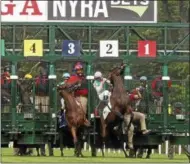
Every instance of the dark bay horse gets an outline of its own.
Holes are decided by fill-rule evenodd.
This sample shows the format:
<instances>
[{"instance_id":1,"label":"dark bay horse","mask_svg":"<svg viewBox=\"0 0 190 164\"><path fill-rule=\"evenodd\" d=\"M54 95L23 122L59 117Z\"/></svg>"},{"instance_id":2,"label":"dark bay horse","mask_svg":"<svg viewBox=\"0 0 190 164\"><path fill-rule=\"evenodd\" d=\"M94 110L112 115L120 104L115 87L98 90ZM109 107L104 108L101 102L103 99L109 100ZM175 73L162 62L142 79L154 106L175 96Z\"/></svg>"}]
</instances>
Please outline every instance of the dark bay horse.
<instances>
[{"instance_id":1,"label":"dark bay horse","mask_svg":"<svg viewBox=\"0 0 190 164\"><path fill-rule=\"evenodd\" d=\"M20 92L20 104L17 110L18 113L24 112L25 113L30 112L28 113L32 112L32 103L30 97L30 93L32 89L33 86L32 81L33 80L20 79L18 80L17 81L17 85ZM19 150L19 154L22 155L28 155L32 154L32 149L29 149L27 153L27 146L25 145L21 145L23 146L20 146ZM40 155L39 149L44 147L42 146L44 145L36 145L37 156L41 156ZM42 152L41 150L41 155L44 156L46 155L42 153Z\"/></svg>"},{"instance_id":2,"label":"dark bay horse","mask_svg":"<svg viewBox=\"0 0 190 164\"><path fill-rule=\"evenodd\" d=\"M120 67L117 67L113 68L109 74L108 80L109 79L113 87L111 93L110 101L111 107L111 111L108 115L105 121L101 115L102 136L104 140L108 134L107 128L109 125L109 124L114 122L118 118L123 121L123 117L124 113L128 112L129 106L129 97L126 91L123 80L122 74L124 70L125 66L123 63ZM118 133L121 139L122 149L125 155L126 158L127 156L127 155L123 146L124 140L123 131L122 133L122 128L120 125L120 133ZM120 123L121 125L121 120Z\"/></svg>"},{"instance_id":3,"label":"dark bay horse","mask_svg":"<svg viewBox=\"0 0 190 164\"><path fill-rule=\"evenodd\" d=\"M87 125L85 121L86 121L85 111L83 109L81 104L74 96L74 91L80 87L81 85L81 81L79 81L72 84L66 83L63 85L58 87L60 94L64 99L65 101L65 110L66 108L65 116L67 123L72 135L74 144L75 146L75 154L78 158L79 156L83 157L82 151L82 146L80 141L77 135L78 131L79 128L83 126L89 126L91 125Z\"/></svg>"}]
</instances>

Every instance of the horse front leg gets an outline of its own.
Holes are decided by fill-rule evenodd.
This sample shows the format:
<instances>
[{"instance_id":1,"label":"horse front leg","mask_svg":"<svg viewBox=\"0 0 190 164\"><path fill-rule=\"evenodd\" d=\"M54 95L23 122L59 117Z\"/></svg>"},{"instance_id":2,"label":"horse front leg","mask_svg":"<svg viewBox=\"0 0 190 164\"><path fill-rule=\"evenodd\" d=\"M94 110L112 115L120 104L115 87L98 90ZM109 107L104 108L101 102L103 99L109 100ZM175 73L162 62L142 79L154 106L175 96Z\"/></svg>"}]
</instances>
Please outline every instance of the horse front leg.
<instances>
[{"instance_id":1,"label":"horse front leg","mask_svg":"<svg viewBox=\"0 0 190 164\"><path fill-rule=\"evenodd\" d=\"M60 135L59 142L60 140L60 146L61 156L64 156L63 149L64 145L63 144L64 137L64 133L62 129L61 128L59 133Z\"/></svg>"},{"instance_id":2,"label":"horse front leg","mask_svg":"<svg viewBox=\"0 0 190 164\"><path fill-rule=\"evenodd\" d=\"M106 139L106 134L107 136L106 129L106 125L103 120L101 117L101 121L102 133L101 137L102 136L101 150L103 158L105 155L104 154L104 150Z\"/></svg>"},{"instance_id":3,"label":"horse front leg","mask_svg":"<svg viewBox=\"0 0 190 164\"><path fill-rule=\"evenodd\" d=\"M36 147L37 156L40 156L39 150L39 146Z\"/></svg>"},{"instance_id":4,"label":"horse front leg","mask_svg":"<svg viewBox=\"0 0 190 164\"><path fill-rule=\"evenodd\" d=\"M120 144L122 148L122 150L125 156L125 158L129 157L126 152L124 145L124 136L122 136L120 143Z\"/></svg>"},{"instance_id":5,"label":"horse front leg","mask_svg":"<svg viewBox=\"0 0 190 164\"><path fill-rule=\"evenodd\" d=\"M78 143L77 134L76 135L77 130L76 127L71 127L71 133L73 137L74 147L75 147L74 154L75 156L79 157Z\"/></svg>"},{"instance_id":6,"label":"horse front leg","mask_svg":"<svg viewBox=\"0 0 190 164\"><path fill-rule=\"evenodd\" d=\"M149 146L147 151L147 155L146 158L149 159L151 154L152 148L151 150L151 146Z\"/></svg>"}]
</instances>

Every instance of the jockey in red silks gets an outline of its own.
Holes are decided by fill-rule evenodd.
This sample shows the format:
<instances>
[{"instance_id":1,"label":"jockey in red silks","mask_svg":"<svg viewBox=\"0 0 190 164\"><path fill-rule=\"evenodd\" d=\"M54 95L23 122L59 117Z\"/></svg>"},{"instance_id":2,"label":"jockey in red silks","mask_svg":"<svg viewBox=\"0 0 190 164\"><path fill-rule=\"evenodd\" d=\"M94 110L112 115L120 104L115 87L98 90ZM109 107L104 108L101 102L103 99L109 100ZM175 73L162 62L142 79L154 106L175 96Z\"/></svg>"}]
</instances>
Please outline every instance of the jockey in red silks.
<instances>
[{"instance_id":1,"label":"jockey in red silks","mask_svg":"<svg viewBox=\"0 0 190 164\"><path fill-rule=\"evenodd\" d=\"M11 87L10 71L10 70L8 67L4 69L4 71L1 76L1 88L5 89L10 91Z\"/></svg>"},{"instance_id":2,"label":"jockey in red silks","mask_svg":"<svg viewBox=\"0 0 190 164\"><path fill-rule=\"evenodd\" d=\"M158 76L152 81L151 86L152 90L152 94L154 101L155 105L157 106L156 110L156 114L160 114L162 111L163 95L163 85L162 76ZM171 88L172 82L170 79L167 84L167 87L168 89Z\"/></svg>"},{"instance_id":3,"label":"jockey in red silks","mask_svg":"<svg viewBox=\"0 0 190 164\"><path fill-rule=\"evenodd\" d=\"M79 62L77 62L74 67L74 70L75 74L71 75L67 82L67 83L71 83L72 84L77 82L78 81L82 81L82 83L80 87L80 88L77 89L74 94L77 100L80 102L85 113L86 116L87 110L87 105L88 91L88 87L86 78L83 71L83 67L81 63ZM88 120L86 118L86 123L89 124Z\"/></svg>"}]
</instances>

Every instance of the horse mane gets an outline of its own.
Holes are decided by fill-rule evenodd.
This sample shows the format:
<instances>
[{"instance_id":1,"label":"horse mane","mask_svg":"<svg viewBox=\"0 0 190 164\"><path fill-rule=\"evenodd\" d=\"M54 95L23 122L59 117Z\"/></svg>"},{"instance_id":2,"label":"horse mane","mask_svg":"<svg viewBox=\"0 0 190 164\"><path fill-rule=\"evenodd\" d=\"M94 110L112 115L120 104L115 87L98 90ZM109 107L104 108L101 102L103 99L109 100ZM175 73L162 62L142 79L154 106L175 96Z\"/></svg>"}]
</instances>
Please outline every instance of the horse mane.
<instances>
[{"instance_id":1,"label":"horse mane","mask_svg":"<svg viewBox=\"0 0 190 164\"><path fill-rule=\"evenodd\" d=\"M111 79L113 87L114 88L119 92L123 92L125 89L124 82L123 84L123 79L120 74L119 76L116 75L112 75L112 79L111 77L112 81Z\"/></svg>"}]
</instances>

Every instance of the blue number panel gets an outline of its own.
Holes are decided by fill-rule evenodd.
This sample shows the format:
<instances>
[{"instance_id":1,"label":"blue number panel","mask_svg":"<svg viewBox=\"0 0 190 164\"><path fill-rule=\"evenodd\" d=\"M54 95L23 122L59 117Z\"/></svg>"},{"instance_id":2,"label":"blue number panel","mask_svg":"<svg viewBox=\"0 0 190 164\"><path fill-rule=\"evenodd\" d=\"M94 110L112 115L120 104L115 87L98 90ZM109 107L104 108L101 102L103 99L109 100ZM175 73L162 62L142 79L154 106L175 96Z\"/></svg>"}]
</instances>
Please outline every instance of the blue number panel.
<instances>
[{"instance_id":1,"label":"blue number panel","mask_svg":"<svg viewBox=\"0 0 190 164\"><path fill-rule=\"evenodd\" d=\"M65 56L80 56L80 41L78 40L72 40L74 41L69 40L65 40L63 41L62 50L62 55Z\"/></svg>"}]
</instances>

